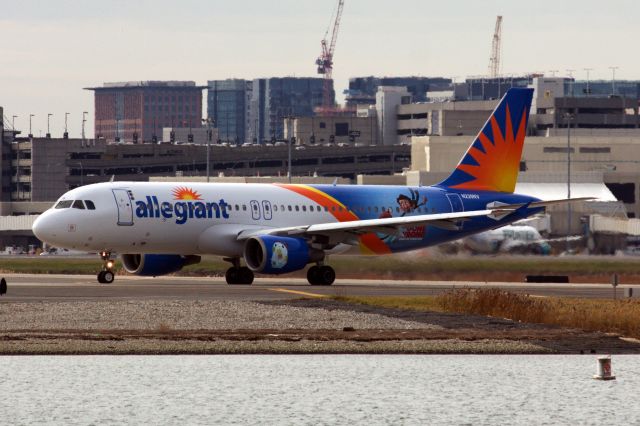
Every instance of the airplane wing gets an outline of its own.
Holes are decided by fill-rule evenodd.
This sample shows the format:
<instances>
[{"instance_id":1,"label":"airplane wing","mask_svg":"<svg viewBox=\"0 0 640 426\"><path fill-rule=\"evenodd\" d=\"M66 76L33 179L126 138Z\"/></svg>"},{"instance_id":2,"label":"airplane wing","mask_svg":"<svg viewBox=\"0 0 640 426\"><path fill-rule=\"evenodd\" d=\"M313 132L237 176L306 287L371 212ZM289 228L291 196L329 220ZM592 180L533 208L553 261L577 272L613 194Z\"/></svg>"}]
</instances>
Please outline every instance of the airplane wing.
<instances>
[{"instance_id":1,"label":"airplane wing","mask_svg":"<svg viewBox=\"0 0 640 426\"><path fill-rule=\"evenodd\" d=\"M581 202L586 201L593 201L597 199L594 197L583 197L581 198L562 199L552 200L546 200L533 202L526 204L512 204L492 203L487 206L487 208L492 209L497 208L501 209L514 210L524 206L531 208L536 208L547 207L553 205L567 203Z\"/></svg>"},{"instance_id":2,"label":"airplane wing","mask_svg":"<svg viewBox=\"0 0 640 426\"><path fill-rule=\"evenodd\" d=\"M314 224L290 227L261 229L242 232L237 236L237 240L244 240L254 236L267 235L300 236L325 235L336 233L364 234L375 232L389 234L394 234L398 232L400 227L407 226L429 225L451 230L458 228L457 223L476 217L485 216L502 215L515 211L515 209L504 208L500 206L492 209L474 211L447 213L386 218Z\"/></svg>"},{"instance_id":3,"label":"airplane wing","mask_svg":"<svg viewBox=\"0 0 640 426\"><path fill-rule=\"evenodd\" d=\"M237 240L242 241L255 236L264 235L298 236L302 237L318 235L346 234L359 235L375 232L390 235L394 235L398 233L401 227L410 226L429 225L448 230L457 230L459 222L483 216L499 220L523 207L538 208L561 203L593 200L593 198L577 198L571 199L540 201L524 204L512 204L492 203L484 210L398 217L361 220L342 222L334 222L277 228L252 229L240 232L237 236Z\"/></svg>"}]
</instances>

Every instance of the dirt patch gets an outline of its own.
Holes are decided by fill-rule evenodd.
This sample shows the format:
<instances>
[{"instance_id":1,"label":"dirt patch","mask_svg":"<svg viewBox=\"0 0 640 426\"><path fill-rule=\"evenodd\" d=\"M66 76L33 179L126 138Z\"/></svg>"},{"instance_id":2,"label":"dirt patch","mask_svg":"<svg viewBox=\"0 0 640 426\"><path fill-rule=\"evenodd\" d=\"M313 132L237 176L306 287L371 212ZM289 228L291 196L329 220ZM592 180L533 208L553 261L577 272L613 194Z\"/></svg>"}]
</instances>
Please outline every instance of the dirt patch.
<instances>
[{"instance_id":1,"label":"dirt patch","mask_svg":"<svg viewBox=\"0 0 640 426\"><path fill-rule=\"evenodd\" d=\"M413 311L362 305L354 305L332 300L314 299L300 299L302 300L265 302L269 304L282 304L330 310L347 310L370 313L443 327L444 330L419 331L420 339L438 339L445 338L463 340L500 339L515 341L525 341L545 348L554 353L599 353L640 354L640 342L621 339L621 335L586 331L549 325L518 322L507 319L465 314Z\"/></svg>"}]
</instances>

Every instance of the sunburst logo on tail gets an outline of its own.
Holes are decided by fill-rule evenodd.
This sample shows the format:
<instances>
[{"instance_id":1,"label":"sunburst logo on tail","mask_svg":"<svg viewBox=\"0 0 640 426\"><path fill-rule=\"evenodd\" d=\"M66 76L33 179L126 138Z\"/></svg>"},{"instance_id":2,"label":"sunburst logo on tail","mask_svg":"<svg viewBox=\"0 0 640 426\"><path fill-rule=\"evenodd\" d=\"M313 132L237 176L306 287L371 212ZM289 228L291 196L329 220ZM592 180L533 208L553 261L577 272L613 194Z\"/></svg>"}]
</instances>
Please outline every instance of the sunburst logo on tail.
<instances>
[{"instance_id":1,"label":"sunburst logo on tail","mask_svg":"<svg viewBox=\"0 0 640 426\"><path fill-rule=\"evenodd\" d=\"M173 189L172 193L175 200L202 200L201 195L195 191L190 188L184 187L178 187Z\"/></svg>"},{"instance_id":2,"label":"sunburst logo on tail","mask_svg":"<svg viewBox=\"0 0 640 426\"><path fill-rule=\"evenodd\" d=\"M468 154L476 164L460 163L457 168L471 176L471 180L451 187L458 189L491 190L503 192L513 192L518 175L521 156L526 133L526 109L523 113L517 133L514 132L509 106L506 106L506 123L503 135L495 116L491 116L491 128L493 135L492 139L484 133L479 134L480 147L474 146L469 149Z\"/></svg>"}]
</instances>

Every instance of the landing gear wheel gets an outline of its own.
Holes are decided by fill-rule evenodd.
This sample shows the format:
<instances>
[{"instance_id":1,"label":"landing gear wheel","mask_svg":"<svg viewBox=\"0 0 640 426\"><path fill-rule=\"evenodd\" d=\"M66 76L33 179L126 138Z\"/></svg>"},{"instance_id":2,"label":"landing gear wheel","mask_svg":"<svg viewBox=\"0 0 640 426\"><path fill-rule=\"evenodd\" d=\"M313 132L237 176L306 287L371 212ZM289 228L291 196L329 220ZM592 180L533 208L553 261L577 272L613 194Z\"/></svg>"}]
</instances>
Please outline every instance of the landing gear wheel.
<instances>
[{"instance_id":1,"label":"landing gear wheel","mask_svg":"<svg viewBox=\"0 0 640 426\"><path fill-rule=\"evenodd\" d=\"M320 267L314 265L309 268L307 272L307 279L310 285L320 285L319 278Z\"/></svg>"},{"instance_id":2,"label":"landing gear wheel","mask_svg":"<svg viewBox=\"0 0 640 426\"><path fill-rule=\"evenodd\" d=\"M225 277L227 284L238 284L239 268L234 267L230 267L227 271L226 270Z\"/></svg>"},{"instance_id":3,"label":"landing gear wheel","mask_svg":"<svg viewBox=\"0 0 640 426\"><path fill-rule=\"evenodd\" d=\"M251 285L254 279L254 275L252 271L247 267L230 267L226 272L225 276L226 282L230 285Z\"/></svg>"},{"instance_id":4,"label":"landing gear wheel","mask_svg":"<svg viewBox=\"0 0 640 426\"><path fill-rule=\"evenodd\" d=\"M108 284L112 283L114 280L114 274L112 271L106 270L105 270L98 272L97 279L99 283Z\"/></svg>"},{"instance_id":5,"label":"landing gear wheel","mask_svg":"<svg viewBox=\"0 0 640 426\"><path fill-rule=\"evenodd\" d=\"M114 280L114 274L112 271L106 270L108 271L103 271L103 282L109 284L113 282Z\"/></svg>"},{"instance_id":6,"label":"landing gear wheel","mask_svg":"<svg viewBox=\"0 0 640 426\"><path fill-rule=\"evenodd\" d=\"M319 267L319 280L321 283L321 285L326 285L328 286L333 284L335 280L336 276L334 269L329 266L326 265Z\"/></svg>"},{"instance_id":7,"label":"landing gear wheel","mask_svg":"<svg viewBox=\"0 0 640 426\"><path fill-rule=\"evenodd\" d=\"M254 274L252 270L247 267L240 267L239 269L239 273L241 284L250 285L253 283L254 278Z\"/></svg>"},{"instance_id":8,"label":"landing gear wheel","mask_svg":"<svg viewBox=\"0 0 640 426\"><path fill-rule=\"evenodd\" d=\"M307 273L307 278L308 282L312 285L323 285L327 286L333 284L335 280L335 272L333 268L324 264L323 266L314 266L310 267Z\"/></svg>"}]
</instances>

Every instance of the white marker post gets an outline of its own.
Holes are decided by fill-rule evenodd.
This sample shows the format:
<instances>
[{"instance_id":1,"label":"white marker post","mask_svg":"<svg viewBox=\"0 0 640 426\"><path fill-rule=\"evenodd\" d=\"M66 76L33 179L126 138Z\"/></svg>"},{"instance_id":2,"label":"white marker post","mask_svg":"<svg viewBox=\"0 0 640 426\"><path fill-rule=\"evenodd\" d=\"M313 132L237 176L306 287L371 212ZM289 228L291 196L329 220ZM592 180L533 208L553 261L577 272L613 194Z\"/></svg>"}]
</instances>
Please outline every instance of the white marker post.
<instances>
[{"instance_id":1,"label":"white marker post","mask_svg":"<svg viewBox=\"0 0 640 426\"><path fill-rule=\"evenodd\" d=\"M612 375L611 368L611 359L610 355L605 357L598 357L598 368L597 375L594 375L593 378L599 380L614 380L617 378Z\"/></svg>"}]
</instances>

